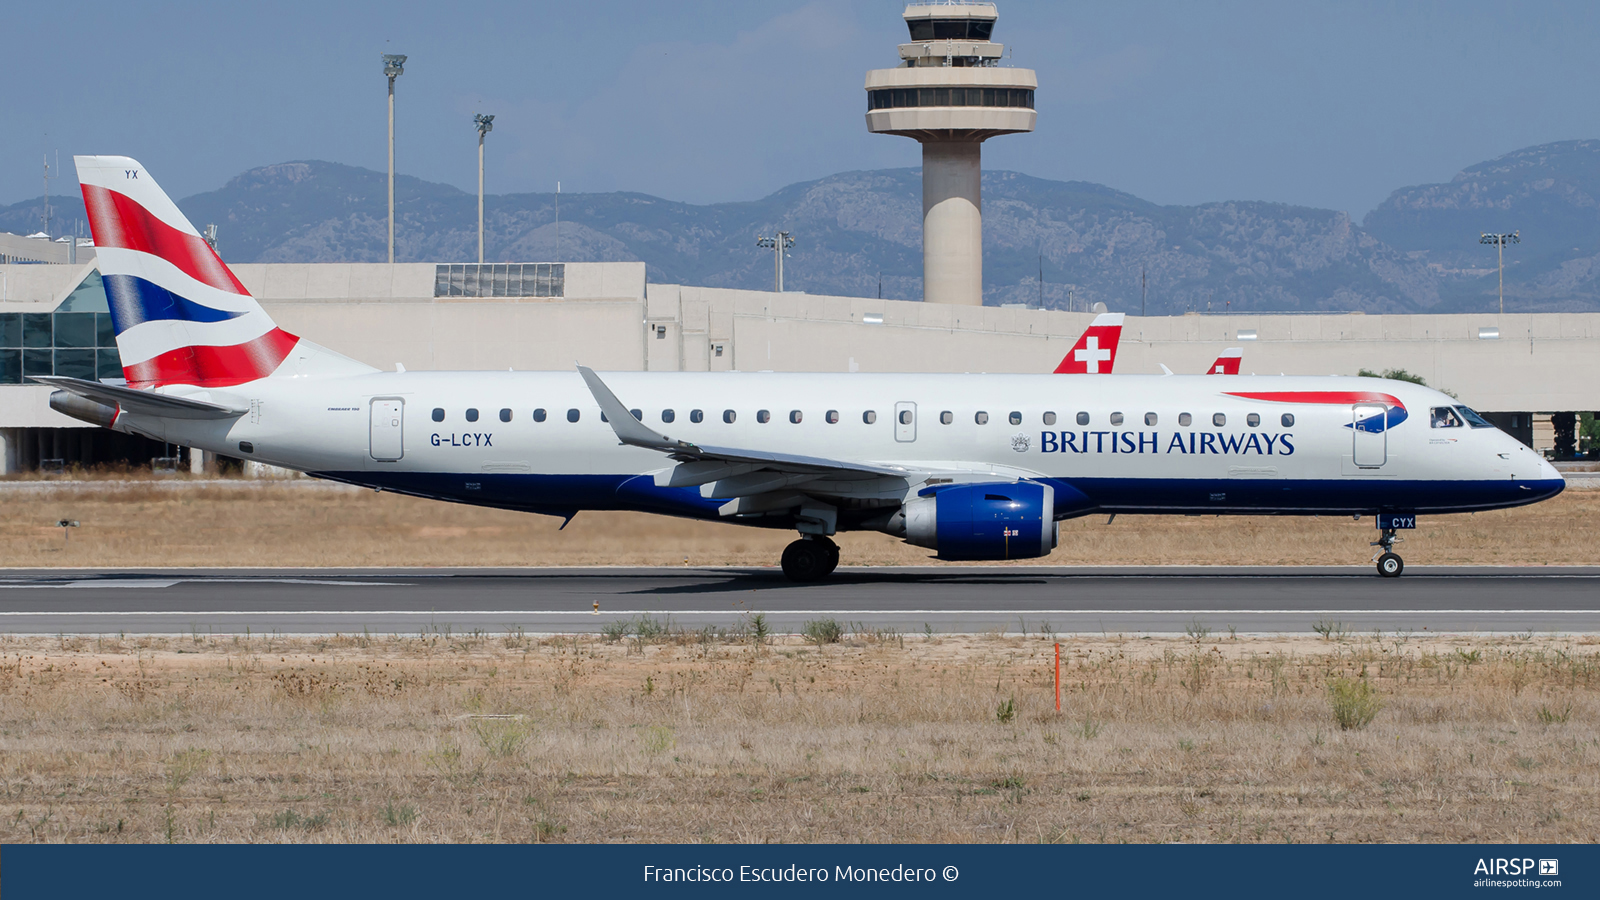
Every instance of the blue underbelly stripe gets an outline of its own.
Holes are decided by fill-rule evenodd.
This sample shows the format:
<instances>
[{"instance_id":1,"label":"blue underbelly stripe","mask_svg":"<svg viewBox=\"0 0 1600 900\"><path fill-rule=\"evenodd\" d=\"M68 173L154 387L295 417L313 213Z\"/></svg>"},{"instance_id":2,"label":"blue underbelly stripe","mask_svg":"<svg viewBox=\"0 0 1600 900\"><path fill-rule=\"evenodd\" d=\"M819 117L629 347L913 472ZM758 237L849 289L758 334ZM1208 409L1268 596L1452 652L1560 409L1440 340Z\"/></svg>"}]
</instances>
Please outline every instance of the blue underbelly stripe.
<instances>
[{"instance_id":1,"label":"blue underbelly stripe","mask_svg":"<svg viewBox=\"0 0 1600 900\"><path fill-rule=\"evenodd\" d=\"M1557 495L1566 484L1558 479L1535 481L1401 481L1384 478L1312 480L1260 479L1196 479L1044 478L1056 491L1056 516L1065 517L1093 512L1194 514L1373 514L1383 510L1430 514L1479 511L1527 505ZM579 510L631 510L717 520L717 509L727 501L702 499L697 488L658 488L647 475L579 475L424 473L362 471L312 473L338 481L449 501L559 515Z\"/></svg>"}]
</instances>

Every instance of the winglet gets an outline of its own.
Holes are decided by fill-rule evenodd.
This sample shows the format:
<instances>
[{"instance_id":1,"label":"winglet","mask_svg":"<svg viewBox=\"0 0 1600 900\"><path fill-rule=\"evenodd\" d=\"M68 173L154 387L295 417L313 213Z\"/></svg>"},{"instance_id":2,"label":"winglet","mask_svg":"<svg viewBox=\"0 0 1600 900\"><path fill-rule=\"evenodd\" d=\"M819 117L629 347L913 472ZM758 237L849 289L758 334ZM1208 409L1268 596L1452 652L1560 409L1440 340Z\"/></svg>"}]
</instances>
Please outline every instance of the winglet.
<instances>
[{"instance_id":1,"label":"winglet","mask_svg":"<svg viewBox=\"0 0 1600 900\"><path fill-rule=\"evenodd\" d=\"M634 416L592 369L578 364L577 368L619 440L623 444L670 452L699 453L699 448L689 443L673 440L650 429Z\"/></svg>"},{"instance_id":2,"label":"winglet","mask_svg":"<svg viewBox=\"0 0 1600 900\"><path fill-rule=\"evenodd\" d=\"M1242 357L1242 348L1235 347L1224 350L1208 369L1207 374L1218 374L1235 375L1239 374Z\"/></svg>"},{"instance_id":3,"label":"winglet","mask_svg":"<svg viewBox=\"0 0 1600 900\"><path fill-rule=\"evenodd\" d=\"M1112 372L1125 316L1123 313L1103 313L1095 318L1083 334L1054 370L1055 374L1108 374Z\"/></svg>"}]
</instances>

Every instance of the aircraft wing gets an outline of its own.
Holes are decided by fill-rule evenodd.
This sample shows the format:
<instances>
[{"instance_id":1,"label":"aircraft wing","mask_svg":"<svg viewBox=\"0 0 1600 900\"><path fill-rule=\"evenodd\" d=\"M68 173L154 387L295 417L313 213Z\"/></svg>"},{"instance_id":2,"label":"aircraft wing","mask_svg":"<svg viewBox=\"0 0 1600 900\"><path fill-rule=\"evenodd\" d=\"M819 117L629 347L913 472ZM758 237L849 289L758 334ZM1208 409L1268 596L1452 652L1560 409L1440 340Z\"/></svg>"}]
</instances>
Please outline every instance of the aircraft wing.
<instances>
[{"instance_id":1,"label":"aircraft wing","mask_svg":"<svg viewBox=\"0 0 1600 900\"><path fill-rule=\"evenodd\" d=\"M769 468L800 474L828 474L857 473L862 476L907 476L914 473L910 469L802 455L701 445L670 438L655 431L636 419L596 373L587 366L577 367L621 443L661 451L682 463L719 462Z\"/></svg>"},{"instance_id":2,"label":"aircraft wing","mask_svg":"<svg viewBox=\"0 0 1600 900\"><path fill-rule=\"evenodd\" d=\"M724 516L800 508L803 515L818 502L834 503L845 497L895 505L916 485L928 482L1012 482L1038 476L1031 471L957 461L900 465L696 444L664 436L640 422L591 368L577 367L620 442L665 453L679 464L653 474L656 487L699 487L703 498L729 500L719 509Z\"/></svg>"},{"instance_id":3,"label":"aircraft wing","mask_svg":"<svg viewBox=\"0 0 1600 900\"><path fill-rule=\"evenodd\" d=\"M237 417L249 411L203 401L64 376L29 376L33 381L46 384L129 413L180 419L224 419Z\"/></svg>"}]
</instances>

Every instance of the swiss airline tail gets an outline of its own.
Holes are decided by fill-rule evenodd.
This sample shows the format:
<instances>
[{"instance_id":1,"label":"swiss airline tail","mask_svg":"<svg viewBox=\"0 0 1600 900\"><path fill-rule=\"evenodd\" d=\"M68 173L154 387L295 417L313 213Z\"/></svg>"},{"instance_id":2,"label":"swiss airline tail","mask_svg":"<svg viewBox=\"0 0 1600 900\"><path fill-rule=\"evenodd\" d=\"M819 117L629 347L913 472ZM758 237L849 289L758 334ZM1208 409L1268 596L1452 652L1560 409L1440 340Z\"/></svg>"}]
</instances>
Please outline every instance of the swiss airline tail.
<instances>
[{"instance_id":1,"label":"swiss airline tail","mask_svg":"<svg viewBox=\"0 0 1600 900\"><path fill-rule=\"evenodd\" d=\"M278 371L292 355L300 365L316 360L315 370L372 371L369 367L329 352L279 329L137 160L116 156L77 156L75 161L127 383L139 388L169 385L231 386L267 377Z\"/></svg>"},{"instance_id":2,"label":"swiss airline tail","mask_svg":"<svg viewBox=\"0 0 1600 900\"><path fill-rule=\"evenodd\" d=\"M1208 370L1206 374L1216 374L1235 375L1239 374L1242 358L1242 348L1228 348L1221 353Z\"/></svg>"},{"instance_id":3,"label":"swiss airline tail","mask_svg":"<svg viewBox=\"0 0 1600 900\"><path fill-rule=\"evenodd\" d=\"M1055 374L1110 374L1113 368L1125 314L1119 313L1105 313L1096 317L1072 349L1065 356L1054 370Z\"/></svg>"}]
</instances>

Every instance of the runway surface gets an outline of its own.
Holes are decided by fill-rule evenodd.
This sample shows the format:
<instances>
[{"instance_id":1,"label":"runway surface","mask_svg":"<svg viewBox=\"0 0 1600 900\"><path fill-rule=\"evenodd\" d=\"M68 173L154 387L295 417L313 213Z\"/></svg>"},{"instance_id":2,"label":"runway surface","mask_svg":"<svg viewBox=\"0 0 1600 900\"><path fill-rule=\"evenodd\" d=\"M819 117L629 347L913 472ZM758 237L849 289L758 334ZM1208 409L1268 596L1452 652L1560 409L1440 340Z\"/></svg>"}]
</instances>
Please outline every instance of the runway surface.
<instances>
[{"instance_id":1,"label":"runway surface","mask_svg":"<svg viewBox=\"0 0 1600 900\"><path fill-rule=\"evenodd\" d=\"M646 616L692 630L708 626L733 630L760 612L777 633L799 631L809 619L832 618L864 627L937 632L1180 633L1197 625L1218 633L1311 632L1317 622L1336 622L1353 631L1514 632L1600 632L1600 568L1409 568L1400 579L1380 579L1371 568L1210 568L919 567L915 568L842 568L823 585L793 585L774 568L682 568L262 570L9 570L0 572L0 633L370 633L403 634L482 631L597 632L607 623Z\"/></svg>"}]
</instances>

